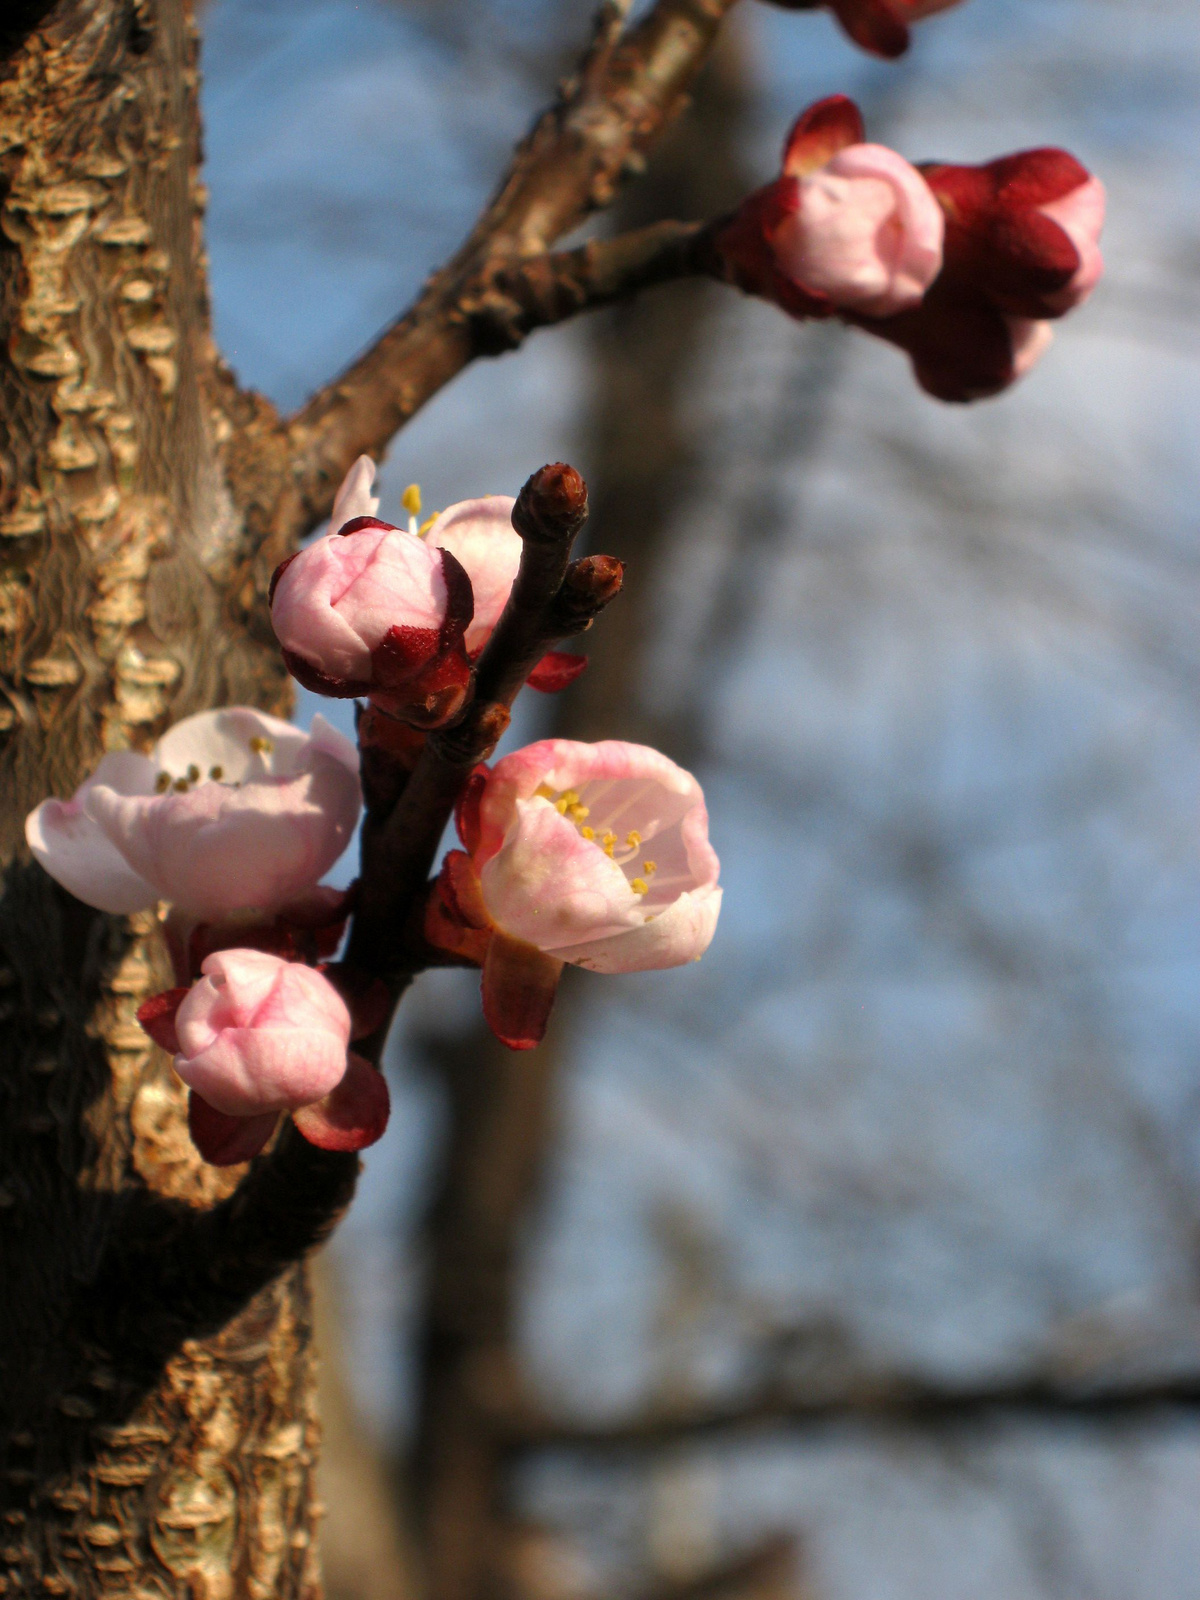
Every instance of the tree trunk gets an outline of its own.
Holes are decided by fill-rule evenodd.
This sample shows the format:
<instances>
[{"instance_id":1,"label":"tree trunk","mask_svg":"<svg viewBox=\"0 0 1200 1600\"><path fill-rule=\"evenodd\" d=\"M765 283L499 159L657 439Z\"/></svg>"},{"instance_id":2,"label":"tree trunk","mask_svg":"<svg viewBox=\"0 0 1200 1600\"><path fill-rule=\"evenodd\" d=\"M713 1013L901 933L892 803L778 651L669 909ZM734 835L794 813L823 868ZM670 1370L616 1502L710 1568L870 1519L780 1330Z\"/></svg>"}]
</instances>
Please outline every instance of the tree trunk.
<instances>
[{"instance_id":1,"label":"tree trunk","mask_svg":"<svg viewBox=\"0 0 1200 1600\"><path fill-rule=\"evenodd\" d=\"M69 795L107 749L147 746L171 720L232 700L286 713L289 694L277 655L252 614L272 552L254 553L233 488L235 446L274 424L268 406L238 393L210 344L201 224L196 38L184 0L63 0L28 33L16 26L0 68L0 291L6 341L0 362L0 845L6 875L0 913L0 1507L0 1595L316 1596L313 1467L317 1439L309 1298L304 1267L268 1268L197 1297L187 1231L238 1178L201 1164L187 1135L181 1086L134 1020L141 997L169 983L153 913L121 919L87 911L30 864L21 838L24 814L48 794ZM130 1274L132 1235L142 1239L141 1283Z\"/></svg>"}]
</instances>

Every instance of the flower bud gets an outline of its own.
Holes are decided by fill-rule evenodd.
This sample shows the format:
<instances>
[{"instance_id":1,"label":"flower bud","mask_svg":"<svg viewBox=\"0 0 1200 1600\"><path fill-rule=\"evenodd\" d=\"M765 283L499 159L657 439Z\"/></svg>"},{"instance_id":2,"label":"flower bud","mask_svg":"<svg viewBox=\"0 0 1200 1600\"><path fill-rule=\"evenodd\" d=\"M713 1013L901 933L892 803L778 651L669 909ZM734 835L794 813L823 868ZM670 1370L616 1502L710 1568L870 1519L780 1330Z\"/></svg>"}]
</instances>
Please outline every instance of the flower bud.
<instances>
[{"instance_id":1,"label":"flower bud","mask_svg":"<svg viewBox=\"0 0 1200 1600\"><path fill-rule=\"evenodd\" d=\"M887 59L894 59L904 54L910 45L909 24L959 3L961 0L770 0L783 9L813 9L822 3L833 13L848 36L865 51Z\"/></svg>"},{"instance_id":2,"label":"flower bud","mask_svg":"<svg viewBox=\"0 0 1200 1600\"><path fill-rule=\"evenodd\" d=\"M473 608L470 580L452 554L431 547L416 534L361 515L281 564L272 581L270 597L272 623L290 673L313 692L336 697L366 697L392 715L419 727L436 727L461 711L470 684L470 665L463 641Z\"/></svg>"},{"instance_id":3,"label":"flower bud","mask_svg":"<svg viewBox=\"0 0 1200 1600\"><path fill-rule=\"evenodd\" d=\"M942 267L943 220L940 208L920 172L887 147L863 142L863 125L856 107L843 96L834 96L810 108L797 121L785 146L782 177L749 198L715 244L734 280L749 291L770 298L795 316L822 316L843 310L867 317L888 317L917 304Z\"/></svg>"}]
</instances>

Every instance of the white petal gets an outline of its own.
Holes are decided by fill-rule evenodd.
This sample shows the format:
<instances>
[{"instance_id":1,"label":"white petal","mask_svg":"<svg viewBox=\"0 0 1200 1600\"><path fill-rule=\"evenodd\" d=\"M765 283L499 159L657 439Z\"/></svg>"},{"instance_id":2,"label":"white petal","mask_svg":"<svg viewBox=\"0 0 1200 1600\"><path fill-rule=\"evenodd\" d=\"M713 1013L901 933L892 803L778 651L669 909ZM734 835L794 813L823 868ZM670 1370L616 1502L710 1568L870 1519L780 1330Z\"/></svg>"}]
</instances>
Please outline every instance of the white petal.
<instances>
[{"instance_id":1,"label":"white petal","mask_svg":"<svg viewBox=\"0 0 1200 1600\"><path fill-rule=\"evenodd\" d=\"M160 898L154 886L137 873L77 801L67 802L51 799L39 806L26 820L26 837L33 855L50 875L80 901L109 913L126 913L149 908Z\"/></svg>"},{"instance_id":2,"label":"white petal","mask_svg":"<svg viewBox=\"0 0 1200 1600\"><path fill-rule=\"evenodd\" d=\"M360 455L348 471L336 494L330 517L330 530L335 533L347 522L361 516L373 516L378 512L379 498L371 494L376 474L376 465L369 456Z\"/></svg>"},{"instance_id":3,"label":"white petal","mask_svg":"<svg viewBox=\"0 0 1200 1600\"><path fill-rule=\"evenodd\" d=\"M708 947L715 932L723 891L719 888L708 888L682 895L662 913L637 929L602 939L556 949L554 953L557 958L596 972L614 974L645 970L660 970L680 966L699 958Z\"/></svg>"},{"instance_id":4,"label":"white petal","mask_svg":"<svg viewBox=\"0 0 1200 1600\"><path fill-rule=\"evenodd\" d=\"M203 780L208 778L213 767L220 767L223 781L229 783L270 776L289 778L301 767L309 746L308 737L289 723L249 707L236 706L196 714L174 725L161 739L152 754L159 767L177 778L186 776L189 766L197 767ZM250 740L266 741L271 749L255 751Z\"/></svg>"}]
</instances>

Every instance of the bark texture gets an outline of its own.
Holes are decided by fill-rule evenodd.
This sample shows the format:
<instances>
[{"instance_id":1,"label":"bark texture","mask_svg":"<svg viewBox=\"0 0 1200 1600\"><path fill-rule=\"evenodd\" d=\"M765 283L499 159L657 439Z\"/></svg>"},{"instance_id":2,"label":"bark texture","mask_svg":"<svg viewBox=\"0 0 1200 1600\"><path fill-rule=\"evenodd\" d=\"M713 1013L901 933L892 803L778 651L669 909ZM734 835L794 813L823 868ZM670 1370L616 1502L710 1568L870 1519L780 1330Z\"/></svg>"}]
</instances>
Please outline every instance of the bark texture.
<instances>
[{"instance_id":1,"label":"bark texture","mask_svg":"<svg viewBox=\"0 0 1200 1600\"><path fill-rule=\"evenodd\" d=\"M6 345L0 364L0 846L7 871L0 913L0 1381L2 1396L0 1591L8 1595L314 1596L312 1473L316 1443L310 1311L302 1266L274 1279L216 1333L132 1340L110 1314L117 1242L128 1242L131 1208L205 1208L234 1182L199 1162L187 1136L180 1085L134 1021L139 1000L167 980L153 914L117 920L82 908L21 855L23 815L47 793L70 794L106 749L146 745L170 719L234 698L285 712L289 694L275 652L226 594L239 566L242 521L225 472L234 391L209 342L201 224L195 35L182 0L59 5L8 56L0 86L0 296Z\"/></svg>"}]
</instances>

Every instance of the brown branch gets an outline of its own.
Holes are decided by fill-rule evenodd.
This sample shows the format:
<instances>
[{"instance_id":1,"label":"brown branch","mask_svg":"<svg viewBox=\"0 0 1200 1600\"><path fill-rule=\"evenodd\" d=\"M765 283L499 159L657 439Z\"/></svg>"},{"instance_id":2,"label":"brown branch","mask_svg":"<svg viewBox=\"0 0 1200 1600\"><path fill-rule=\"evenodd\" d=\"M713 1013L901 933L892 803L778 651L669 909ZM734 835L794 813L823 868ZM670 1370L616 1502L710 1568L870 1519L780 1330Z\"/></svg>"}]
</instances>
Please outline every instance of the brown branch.
<instances>
[{"instance_id":1,"label":"brown branch","mask_svg":"<svg viewBox=\"0 0 1200 1600\"><path fill-rule=\"evenodd\" d=\"M429 281L416 304L339 377L319 391L288 422L278 465L280 499L266 533L294 535L309 530L329 511L337 484L359 453L380 453L394 433L439 389L475 358L513 347L512 332L521 325L497 313L497 285L507 270L539 255L598 208L610 203L623 176L642 169L647 151L686 104L688 92L735 0L658 0L648 15L621 37L622 6L602 6L592 47L576 76L563 85L557 104L543 114L518 148L509 171L463 247ZM601 300L579 302L567 311L567 297L552 322Z\"/></svg>"},{"instance_id":2,"label":"brown branch","mask_svg":"<svg viewBox=\"0 0 1200 1600\"><path fill-rule=\"evenodd\" d=\"M351 967L388 978L397 997L417 965L410 951L421 948L420 932L411 926L421 910L428 875L451 812L476 764L486 759L507 727L513 700L550 642L589 624L591 617L618 591L619 577L602 558L588 558L568 568L570 547L587 517L586 485L573 468L556 463L535 473L524 486L513 510L513 524L523 539L522 559L506 607L482 654L474 676L474 700L457 726L429 734L412 774L389 816L368 815L363 828L360 885L346 959ZM372 1041L381 1046L386 1027Z\"/></svg>"},{"instance_id":3,"label":"brown branch","mask_svg":"<svg viewBox=\"0 0 1200 1600\"><path fill-rule=\"evenodd\" d=\"M518 1451L551 1448L606 1452L671 1446L689 1440L774 1429L800 1429L854 1419L925 1425L973 1420L999 1412L1015 1412L1034 1417L1073 1417L1104 1420L1163 1406L1200 1406L1200 1376L1174 1376L1073 1383L1041 1378L957 1388L883 1381L830 1396L808 1396L771 1389L736 1400L646 1414L613 1425L566 1423L532 1413L492 1416L492 1425L505 1434L509 1447Z\"/></svg>"}]
</instances>

